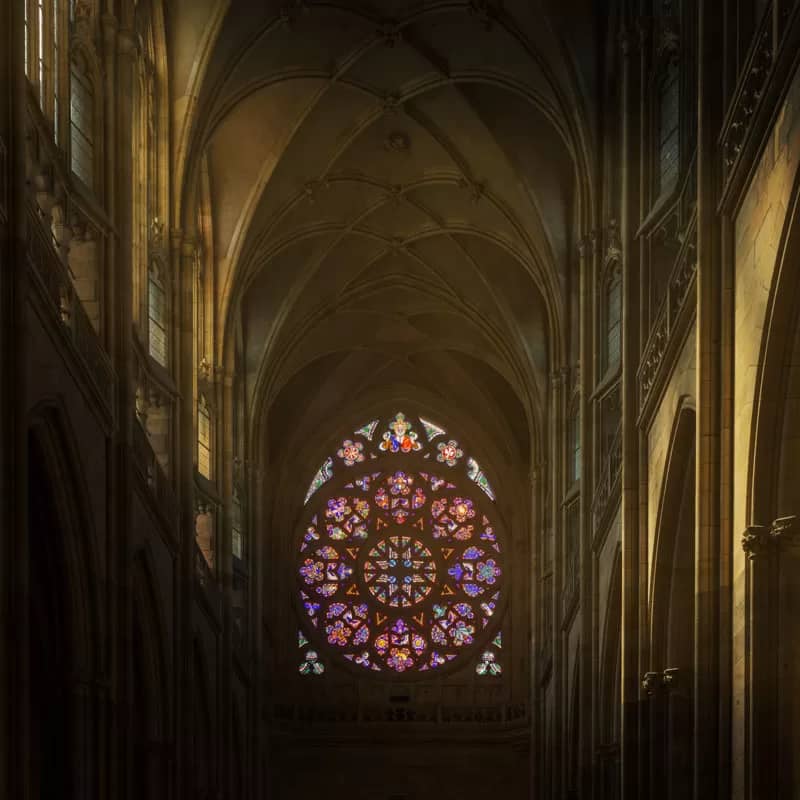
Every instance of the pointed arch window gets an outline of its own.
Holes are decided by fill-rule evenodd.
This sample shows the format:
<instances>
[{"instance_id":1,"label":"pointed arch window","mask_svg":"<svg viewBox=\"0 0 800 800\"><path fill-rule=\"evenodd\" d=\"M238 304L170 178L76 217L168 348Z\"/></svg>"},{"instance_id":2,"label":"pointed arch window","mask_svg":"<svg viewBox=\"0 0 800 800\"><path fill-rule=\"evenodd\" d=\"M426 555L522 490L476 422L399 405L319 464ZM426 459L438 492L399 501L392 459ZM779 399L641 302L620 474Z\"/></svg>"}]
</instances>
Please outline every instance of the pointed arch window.
<instances>
[{"instance_id":1,"label":"pointed arch window","mask_svg":"<svg viewBox=\"0 0 800 800\"><path fill-rule=\"evenodd\" d=\"M63 11L61 0L24 0L24 55L26 75L35 88L41 110L46 118L52 123L54 139L58 143L60 136L60 101L62 86L62 68L61 61L66 53L65 26L62 19Z\"/></svg>"},{"instance_id":2,"label":"pointed arch window","mask_svg":"<svg viewBox=\"0 0 800 800\"><path fill-rule=\"evenodd\" d=\"M680 167L680 72L676 55L669 55L662 69L658 82L657 135L656 141L657 153L657 177L658 194L660 195L672 188L677 181Z\"/></svg>"},{"instance_id":3,"label":"pointed arch window","mask_svg":"<svg viewBox=\"0 0 800 800\"><path fill-rule=\"evenodd\" d=\"M603 287L603 321L604 325L603 348L603 357L602 361L604 374L607 375L619 367L621 356L622 326L622 278L620 264L616 261L606 271Z\"/></svg>"},{"instance_id":4,"label":"pointed arch window","mask_svg":"<svg viewBox=\"0 0 800 800\"><path fill-rule=\"evenodd\" d=\"M168 358L167 341L167 296L163 270L157 260L152 260L148 273L148 338L150 355L162 366L166 367Z\"/></svg>"},{"instance_id":5,"label":"pointed arch window","mask_svg":"<svg viewBox=\"0 0 800 800\"><path fill-rule=\"evenodd\" d=\"M580 413L579 405L576 399L573 403L570 410L568 424L568 481L569 485L573 485L579 481L581 477L582 459L581 446Z\"/></svg>"},{"instance_id":6,"label":"pointed arch window","mask_svg":"<svg viewBox=\"0 0 800 800\"><path fill-rule=\"evenodd\" d=\"M94 90L85 62L77 58L72 60L70 74L70 154L72 172L87 186L92 188L94 181Z\"/></svg>"},{"instance_id":7,"label":"pointed arch window","mask_svg":"<svg viewBox=\"0 0 800 800\"><path fill-rule=\"evenodd\" d=\"M234 493L232 505L232 556L239 561L244 560L244 540L242 520L242 505L238 493Z\"/></svg>"},{"instance_id":8,"label":"pointed arch window","mask_svg":"<svg viewBox=\"0 0 800 800\"><path fill-rule=\"evenodd\" d=\"M201 395L198 403L197 422L197 461L199 474L208 480L212 480L212 423L211 412L205 397Z\"/></svg>"}]
</instances>

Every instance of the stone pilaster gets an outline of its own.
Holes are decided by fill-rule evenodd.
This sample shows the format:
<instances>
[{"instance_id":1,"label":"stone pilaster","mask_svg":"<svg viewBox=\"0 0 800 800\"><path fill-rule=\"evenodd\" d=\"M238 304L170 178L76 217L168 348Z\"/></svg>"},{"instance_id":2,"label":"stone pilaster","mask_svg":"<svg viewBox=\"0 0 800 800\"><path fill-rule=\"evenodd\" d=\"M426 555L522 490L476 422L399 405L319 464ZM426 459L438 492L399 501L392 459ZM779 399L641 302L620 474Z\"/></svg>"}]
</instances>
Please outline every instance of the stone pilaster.
<instances>
[{"instance_id":1,"label":"stone pilaster","mask_svg":"<svg viewBox=\"0 0 800 800\"><path fill-rule=\"evenodd\" d=\"M697 110L698 127L697 146L697 388L696 464L695 611L694 649L695 666L694 699L694 784L696 797L717 797L720 778L720 659L718 622L720 603L720 431L721 363L720 337L722 289L721 234L717 213L719 177L718 136L722 121L721 98L722 79L719 46L723 34L719 6L710 0L699 3Z\"/></svg>"}]
</instances>

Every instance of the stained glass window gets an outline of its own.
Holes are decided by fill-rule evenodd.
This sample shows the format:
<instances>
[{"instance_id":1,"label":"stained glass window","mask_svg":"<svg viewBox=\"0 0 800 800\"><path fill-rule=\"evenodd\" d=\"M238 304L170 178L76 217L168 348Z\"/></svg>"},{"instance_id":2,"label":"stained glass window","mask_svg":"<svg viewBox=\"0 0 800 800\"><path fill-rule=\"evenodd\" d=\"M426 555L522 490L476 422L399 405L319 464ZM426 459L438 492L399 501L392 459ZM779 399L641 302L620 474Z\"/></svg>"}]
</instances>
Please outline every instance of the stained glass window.
<instances>
[{"instance_id":1,"label":"stained glass window","mask_svg":"<svg viewBox=\"0 0 800 800\"><path fill-rule=\"evenodd\" d=\"M94 182L94 104L92 84L83 65L73 60L71 67L70 122L70 149L72 170L88 187L92 187Z\"/></svg>"},{"instance_id":2,"label":"stained glass window","mask_svg":"<svg viewBox=\"0 0 800 800\"><path fill-rule=\"evenodd\" d=\"M674 184L678 177L680 163L679 159L680 139L680 86L679 79L680 75L677 61L670 60L659 85L659 103L658 114L659 130L658 151L658 184L660 192L664 192Z\"/></svg>"},{"instance_id":3,"label":"stained glass window","mask_svg":"<svg viewBox=\"0 0 800 800\"><path fill-rule=\"evenodd\" d=\"M603 367L607 371L615 369L619 366L621 353L622 323L622 286L621 271L618 265L614 265L606 276L604 304L605 332Z\"/></svg>"},{"instance_id":4,"label":"stained glass window","mask_svg":"<svg viewBox=\"0 0 800 800\"><path fill-rule=\"evenodd\" d=\"M432 442L445 432L431 436L425 421L398 413L379 426L377 422L358 430L325 461L312 482L306 500L310 505L299 543L297 575L302 624L299 643L305 654L299 669L301 675L322 675L321 654L327 654L349 667L387 675L421 673L466 661L485 665L486 674L499 675L503 672L497 652L502 644L497 629L504 590L505 561L492 510L493 491L483 471L455 439ZM417 434L424 430L427 442ZM483 661L483 653L495 654Z\"/></svg>"},{"instance_id":5,"label":"stained glass window","mask_svg":"<svg viewBox=\"0 0 800 800\"><path fill-rule=\"evenodd\" d=\"M333 462L332 458L328 458L319 469L311 483L305 499L305 503L308 503L308 501L319 488L332 478L333 470Z\"/></svg>"},{"instance_id":6,"label":"stained glass window","mask_svg":"<svg viewBox=\"0 0 800 800\"><path fill-rule=\"evenodd\" d=\"M578 405L576 401L570 413L568 433L569 442L568 467L569 482L572 484L580 480L581 474L581 449L580 414Z\"/></svg>"},{"instance_id":7,"label":"stained glass window","mask_svg":"<svg viewBox=\"0 0 800 800\"><path fill-rule=\"evenodd\" d=\"M201 397L198 403L198 472L207 479L211 479L211 420L210 411L204 397Z\"/></svg>"},{"instance_id":8,"label":"stained glass window","mask_svg":"<svg viewBox=\"0 0 800 800\"><path fill-rule=\"evenodd\" d=\"M495 494L484 473L475 459L471 458L468 461L468 475L484 492L488 496L493 500L495 499Z\"/></svg>"},{"instance_id":9,"label":"stained glass window","mask_svg":"<svg viewBox=\"0 0 800 800\"><path fill-rule=\"evenodd\" d=\"M446 431L442 428L427 420L421 418L420 421L429 441L433 441L436 437L445 435Z\"/></svg>"},{"instance_id":10,"label":"stained glass window","mask_svg":"<svg viewBox=\"0 0 800 800\"><path fill-rule=\"evenodd\" d=\"M298 671L301 675L308 676L317 676L322 675L325 671L325 667L318 654L311 646L309 641L302 631L298 631L298 646L302 653L302 659L298 666Z\"/></svg>"},{"instance_id":11,"label":"stained glass window","mask_svg":"<svg viewBox=\"0 0 800 800\"><path fill-rule=\"evenodd\" d=\"M502 639L502 632L499 632L491 642L487 649L482 652L475 669L476 673L479 677L497 677L501 676L503 672L503 668L501 660L501 651L503 646Z\"/></svg>"},{"instance_id":12,"label":"stained glass window","mask_svg":"<svg viewBox=\"0 0 800 800\"><path fill-rule=\"evenodd\" d=\"M167 301L165 289L160 272L160 267L153 262L148 275L148 317L149 351L151 356L162 366L167 366Z\"/></svg>"}]
</instances>

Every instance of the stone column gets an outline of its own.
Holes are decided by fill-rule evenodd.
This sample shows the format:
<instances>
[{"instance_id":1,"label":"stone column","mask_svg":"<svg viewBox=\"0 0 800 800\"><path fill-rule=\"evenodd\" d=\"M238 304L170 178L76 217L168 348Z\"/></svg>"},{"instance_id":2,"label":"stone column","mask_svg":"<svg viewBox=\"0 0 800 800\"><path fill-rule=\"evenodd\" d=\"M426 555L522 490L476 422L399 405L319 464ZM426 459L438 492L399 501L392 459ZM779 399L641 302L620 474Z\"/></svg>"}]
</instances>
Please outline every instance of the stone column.
<instances>
[{"instance_id":1,"label":"stone column","mask_svg":"<svg viewBox=\"0 0 800 800\"><path fill-rule=\"evenodd\" d=\"M233 368L223 368L223 379L218 382L217 393L218 411L216 419L216 446L221 452L216 459L218 470L217 486L222 498L222 507L220 511L220 541L218 547L218 567L223 601L221 610L222 624L221 724L222 756L220 785L222 797L238 800L232 797L233 785L233 762L235 755L232 750L234 739L232 734L233 682L232 640L234 624L232 609L232 585L233 577L232 530L234 446L233 439Z\"/></svg>"},{"instance_id":2,"label":"stone column","mask_svg":"<svg viewBox=\"0 0 800 800\"><path fill-rule=\"evenodd\" d=\"M176 634L178 693L176 700L176 736L178 744L176 763L176 797L188 796L194 784L193 767L193 713L192 614L194 602L195 504L194 459L195 429L195 368L193 302L194 245L173 231L172 245L176 292L175 312L177 319L174 366L179 392L176 408L177 431L176 464L181 511L180 517L177 615Z\"/></svg>"},{"instance_id":3,"label":"stone column","mask_svg":"<svg viewBox=\"0 0 800 800\"><path fill-rule=\"evenodd\" d=\"M550 454L549 472L547 478L547 491L550 497L550 525L552 540L552 598L551 612L553 683L555 701L554 710L554 722L555 740L553 744L553 777L554 795L558 795L564 791L564 754L567 747L569 716L567 712L564 688L570 676L565 674L567 659L563 657L562 639L560 632L562 618L561 589L563 579L562 558L564 549L563 544L562 474L563 426L562 402L564 374L562 369L555 369L550 375L550 394L546 429L548 438L547 447Z\"/></svg>"},{"instance_id":4,"label":"stone column","mask_svg":"<svg viewBox=\"0 0 800 800\"><path fill-rule=\"evenodd\" d=\"M107 38L113 41L116 33L117 76L110 105L117 131L114 142L114 217L117 234L114 262L114 296L111 306L114 310L113 359L118 381L116 410L117 432L114 446L113 493L109 500L113 513L110 535L112 554L112 580L116 586L116 604L113 610L113 664L116 710L114 717L112 762L116 772L110 777L114 796L126 796L131 773L130 702L132 606L132 561L130 535L134 473L132 464L133 426L135 422L135 382L131 317L132 298L132 147L133 93L137 45L133 30L118 28L112 17L104 17L103 24Z\"/></svg>"},{"instance_id":5,"label":"stone column","mask_svg":"<svg viewBox=\"0 0 800 800\"><path fill-rule=\"evenodd\" d=\"M698 7L697 110L698 114L697 161L697 231L698 253L697 288L697 423L696 436L697 458L696 489L695 592L694 760L695 797L716 797L720 778L719 686L720 682L719 644L720 528L720 333L722 292L721 273L721 241L717 210L720 161L718 139L722 117L721 111L722 77L719 44L724 38L719 4L709 0L701 0Z\"/></svg>"},{"instance_id":6,"label":"stone column","mask_svg":"<svg viewBox=\"0 0 800 800\"><path fill-rule=\"evenodd\" d=\"M538 465L531 470L529 477L529 528L530 550L530 631L530 689L529 694L530 724L530 750L529 795L530 800L538 797L540 784L542 747L545 740L539 727L540 684L539 657L540 648L538 618L540 603L541 570L540 547L543 528L542 519L542 467ZM531 436L530 446L532 454L536 452L536 443Z\"/></svg>"},{"instance_id":7,"label":"stone column","mask_svg":"<svg viewBox=\"0 0 800 800\"><path fill-rule=\"evenodd\" d=\"M25 244L27 235L25 149L27 79L24 73L24 6L22 0L0 3L0 195L0 352L2 359L3 379L0 391L0 494L3 498L3 520L0 530L0 648L9 657L0 657L0 676L8 702L0 703L0 794L24 800L30 791L29 770L29 672L27 482L26 378L27 340L25 333L25 313L28 285Z\"/></svg>"},{"instance_id":8,"label":"stone column","mask_svg":"<svg viewBox=\"0 0 800 800\"><path fill-rule=\"evenodd\" d=\"M250 588L248 614L251 629L250 640L253 646L254 662L260 667L254 671L251 693L251 713L247 715L250 722L251 747L250 758L250 793L253 798L267 797L269 793L267 778L269 759L270 738L263 712L267 693L264 675L267 663L263 630L263 581L260 567L263 551L264 541L267 537L263 535L255 536L252 532L265 530L265 526L258 524L264 520L260 512L266 481L262 470L250 460L246 477L248 502L246 508L246 528L248 535L248 551L250 571Z\"/></svg>"},{"instance_id":9,"label":"stone column","mask_svg":"<svg viewBox=\"0 0 800 800\"><path fill-rule=\"evenodd\" d=\"M585 774L580 787L585 794L591 785L591 692L593 681L591 677L592 662L591 651L587 652L586 647L591 641L592 546L593 532L592 503L594 480L594 439L593 410L589 400L592 396L596 377L595 358L595 289L597 277L597 257L596 236L589 235L580 240L579 247L579 298L580 330L579 351L580 369L579 406L581 449L581 471L579 508L580 530L578 546L579 591L582 620L581 642L582 646L581 691L583 705L588 695L589 701L581 710L581 751ZM588 709L590 718L584 717Z\"/></svg>"},{"instance_id":10,"label":"stone column","mask_svg":"<svg viewBox=\"0 0 800 800\"><path fill-rule=\"evenodd\" d=\"M647 753L641 744L646 726L641 716L640 689L640 668L642 633L642 605L646 597L646 569L642 575L641 564L646 561L646 531L640 527L640 434L638 426L638 369L645 336L640 327L643 319L649 319L642 311L643 290L648 286L640 280L640 251L635 238L641 211L642 140L641 109L646 108L643 74L646 68L643 43L647 33L627 19L621 32L621 64L620 151L621 157L620 214L621 269L623 278L622 317L623 321L621 395L621 555L622 582L621 661L620 772L622 797L628 800L645 795L642 765Z\"/></svg>"}]
</instances>

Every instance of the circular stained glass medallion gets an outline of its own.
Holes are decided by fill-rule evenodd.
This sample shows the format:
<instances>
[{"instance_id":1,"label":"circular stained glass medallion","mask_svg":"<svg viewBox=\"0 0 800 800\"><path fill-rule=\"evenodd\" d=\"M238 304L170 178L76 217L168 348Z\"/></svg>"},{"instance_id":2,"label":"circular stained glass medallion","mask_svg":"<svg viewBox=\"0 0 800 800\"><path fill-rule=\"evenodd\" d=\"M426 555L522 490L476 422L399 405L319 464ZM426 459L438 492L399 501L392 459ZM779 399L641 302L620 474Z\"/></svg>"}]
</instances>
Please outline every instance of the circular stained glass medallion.
<instances>
[{"instance_id":1,"label":"circular stained glass medallion","mask_svg":"<svg viewBox=\"0 0 800 800\"><path fill-rule=\"evenodd\" d=\"M317 494L300 548L298 569L299 595L303 615L320 645L353 665L375 672L412 674L436 669L477 655L476 649L488 636L500 604L504 574L502 554L495 527L474 493L427 471L393 470L358 473L350 484Z\"/></svg>"}]
</instances>

